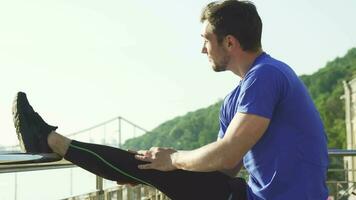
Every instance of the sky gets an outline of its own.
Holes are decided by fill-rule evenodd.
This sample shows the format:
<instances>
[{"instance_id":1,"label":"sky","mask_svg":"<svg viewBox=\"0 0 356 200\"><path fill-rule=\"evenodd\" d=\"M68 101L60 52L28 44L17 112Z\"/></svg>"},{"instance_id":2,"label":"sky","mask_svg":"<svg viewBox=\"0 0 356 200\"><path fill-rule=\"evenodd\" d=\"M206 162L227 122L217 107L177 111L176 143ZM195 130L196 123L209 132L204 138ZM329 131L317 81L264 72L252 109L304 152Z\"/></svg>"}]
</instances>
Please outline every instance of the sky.
<instances>
[{"instance_id":1,"label":"sky","mask_svg":"<svg viewBox=\"0 0 356 200\"><path fill-rule=\"evenodd\" d=\"M199 20L201 9L211 1L197 0L192 1L186 0L175 1L165 0L132 0L128 1L112 0L30 0L0 0L0 130L1 136L0 145L12 145L17 143L11 112L12 101L17 91L25 91L33 107L51 124L59 126L58 132L68 134L91 126L116 116L122 116L149 130L157 127L160 123L191 111L208 106L223 98L238 84L239 78L230 72L214 73L205 54L201 54L202 41L201 34L202 26ZM345 55L348 49L356 46L356 0L333 1L329 0L301 0L297 1L275 0L254 0L263 22L262 44L264 50L271 55L289 64L299 75L313 73L335 58Z\"/></svg>"}]
</instances>

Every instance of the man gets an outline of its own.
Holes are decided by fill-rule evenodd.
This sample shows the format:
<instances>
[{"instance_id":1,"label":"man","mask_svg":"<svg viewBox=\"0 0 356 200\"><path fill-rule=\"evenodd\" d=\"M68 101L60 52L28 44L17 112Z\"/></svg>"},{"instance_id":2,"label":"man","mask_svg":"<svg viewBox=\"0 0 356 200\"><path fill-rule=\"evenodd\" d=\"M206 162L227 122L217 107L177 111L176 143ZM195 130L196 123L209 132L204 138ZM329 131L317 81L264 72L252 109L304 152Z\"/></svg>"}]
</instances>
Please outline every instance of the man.
<instances>
[{"instance_id":1,"label":"man","mask_svg":"<svg viewBox=\"0 0 356 200\"><path fill-rule=\"evenodd\" d=\"M146 151L130 152L110 147L73 141L55 132L57 127L48 125L30 106L24 93L18 93L14 106L14 122L20 140L27 152L55 152L77 165L105 178L121 182L146 184L157 188L173 199L184 200L197 199L226 200L230 199L247 200L267 199L272 200L327 200L328 191L325 184L328 161L327 152L327 140L320 117L305 87L288 65L271 57L262 50L261 43L262 22L253 4L246 1L227 0L209 3L201 14L204 44L201 52L207 55L215 71L230 71L242 78L240 84L225 98L221 108L219 137L217 141L191 151L179 151L167 148L152 148ZM243 164L250 175L247 185L243 179L234 177Z\"/></svg>"}]
</instances>

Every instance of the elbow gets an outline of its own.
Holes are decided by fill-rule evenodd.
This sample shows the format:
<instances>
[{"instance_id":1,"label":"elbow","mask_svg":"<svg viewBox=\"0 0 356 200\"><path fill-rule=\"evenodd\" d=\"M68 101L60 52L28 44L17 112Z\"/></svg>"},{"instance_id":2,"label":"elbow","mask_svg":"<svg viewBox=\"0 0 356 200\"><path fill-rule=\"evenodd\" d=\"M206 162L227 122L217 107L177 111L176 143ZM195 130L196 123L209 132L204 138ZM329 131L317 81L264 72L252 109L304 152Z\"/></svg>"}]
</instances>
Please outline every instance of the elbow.
<instances>
[{"instance_id":1,"label":"elbow","mask_svg":"<svg viewBox=\"0 0 356 200\"><path fill-rule=\"evenodd\" d=\"M238 163L239 162L234 159L225 158L223 162L222 161L223 165L222 168L225 170L227 170L235 168L235 167Z\"/></svg>"},{"instance_id":2,"label":"elbow","mask_svg":"<svg viewBox=\"0 0 356 200\"><path fill-rule=\"evenodd\" d=\"M224 148L220 153L220 163L222 164L221 168L224 170L229 170L235 168L237 164L239 164L242 158L241 155L237 154L235 150L232 151L231 145L227 144L223 144Z\"/></svg>"}]
</instances>

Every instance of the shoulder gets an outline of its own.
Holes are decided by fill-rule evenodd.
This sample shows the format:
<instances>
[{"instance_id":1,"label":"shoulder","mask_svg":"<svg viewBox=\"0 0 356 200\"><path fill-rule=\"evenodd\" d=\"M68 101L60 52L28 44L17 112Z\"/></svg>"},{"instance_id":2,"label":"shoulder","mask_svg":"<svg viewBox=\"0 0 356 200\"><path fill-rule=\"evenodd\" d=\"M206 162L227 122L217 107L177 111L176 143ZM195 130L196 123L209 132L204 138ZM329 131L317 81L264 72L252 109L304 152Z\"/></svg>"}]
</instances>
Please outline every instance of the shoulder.
<instances>
[{"instance_id":1,"label":"shoulder","mask_svg":"<svg viewBox=\"0 0 356 200\"><path fill-rule=\"evenodd\" d=\"M251 68L245 76L241 85L242 88L248 87L249 85L254 84L261 84L267 86L271 84L286 84L288 79L286 74L284 71L283 66L275 65L268 63L263 63L255 65Z\"/></svg>"},{"instance_id":2,"label":"shoulder","mask_svg":"<svg viewBox=\"0 0 356 200\"><path fill-rule=\"evenodd\" d=\"M262 58L256 61L246 75L246 77L255 77L253 76L265 77L272 76L271 78L275 77L276 78L286 78L292 76L296 76L296 75L292 68L287 64L279 60L272 57L268 54L264 54Z\"/></svg>"},{"instance_id":3,"label":"shoulder","mask_svg":"<svg viewBox=\"0 0 356 200\"><path fill-rule=\"evenodd\" d=\"M241 87L241 95L247 100L250 105L252 100L254 102L259 102L265 105L268 98L272 102L279 102L286 98L292 90L292 79L288 77L288 65L275 65L274 63L270 63L260 63L252 67L246 75L243 80Z\"/></svg>"},{"instance_id":4,"label":"shoulder","mask_svg":"<svg viewBox=\"0 0 356 200\"><path fill-rule=\"evenodd\" d=\"M229 110L236 102L237 97L236 99L236 97L239 95L240 85L241 84L237 85L228 95L226 95L222 102L220 111L225 111L227 109Z\"/></svg>"}]
</instances>

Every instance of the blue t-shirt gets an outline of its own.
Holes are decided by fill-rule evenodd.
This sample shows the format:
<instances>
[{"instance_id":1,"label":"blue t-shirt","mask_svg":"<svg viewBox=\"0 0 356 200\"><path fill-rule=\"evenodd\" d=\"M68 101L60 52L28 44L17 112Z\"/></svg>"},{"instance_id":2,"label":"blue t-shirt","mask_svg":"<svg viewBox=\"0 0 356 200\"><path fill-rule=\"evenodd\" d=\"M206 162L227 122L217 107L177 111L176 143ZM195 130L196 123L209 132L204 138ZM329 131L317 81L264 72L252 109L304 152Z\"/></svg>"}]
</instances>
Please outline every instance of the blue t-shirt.
<instances>
[{"instance_id":1,"label":"blue t-shirt","mask_svg":"<svg viewBox=\"0 0 356 200\"><path fill-rule=\"evenodd\" d=\"M257 115L270 119L270 124L263 136L246 154L243 159L244 166L249 173L248 188L248 200L322 200L327 199L328 191L326 184L326 175L328 162L327 145L327 139L320 116L304 85L292 69L286 64L271 57L263 52L254 62L252 66L240 83L224 100L220 113L220 124L219 137L223 138L226 130L235 114L239 112Z\"/></svg>"}]
</instances>

